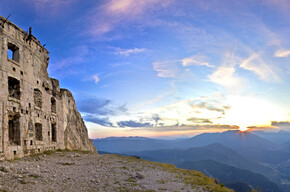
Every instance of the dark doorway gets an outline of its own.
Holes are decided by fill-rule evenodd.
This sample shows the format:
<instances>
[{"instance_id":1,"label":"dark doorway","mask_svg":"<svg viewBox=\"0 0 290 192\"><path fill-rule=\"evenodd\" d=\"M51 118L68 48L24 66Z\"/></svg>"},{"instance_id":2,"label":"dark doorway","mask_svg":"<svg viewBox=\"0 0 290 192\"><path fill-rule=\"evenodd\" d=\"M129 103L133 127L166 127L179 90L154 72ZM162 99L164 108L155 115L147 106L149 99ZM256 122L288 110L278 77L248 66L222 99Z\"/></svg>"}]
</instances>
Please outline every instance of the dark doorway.
<instances>
[{"instance_id":1,"label":"dark doorway","mask_svg":"<svg viewBox=\"0 0 290 192\"><path fill-rule=\"evenodd\" d=\"M9 140L10 144L15 145L21 145L20 134L20 124L19 119L20 119L19 115L11 115L10 114L8 123L9 129Z\"/></svg>"}]
</instances>

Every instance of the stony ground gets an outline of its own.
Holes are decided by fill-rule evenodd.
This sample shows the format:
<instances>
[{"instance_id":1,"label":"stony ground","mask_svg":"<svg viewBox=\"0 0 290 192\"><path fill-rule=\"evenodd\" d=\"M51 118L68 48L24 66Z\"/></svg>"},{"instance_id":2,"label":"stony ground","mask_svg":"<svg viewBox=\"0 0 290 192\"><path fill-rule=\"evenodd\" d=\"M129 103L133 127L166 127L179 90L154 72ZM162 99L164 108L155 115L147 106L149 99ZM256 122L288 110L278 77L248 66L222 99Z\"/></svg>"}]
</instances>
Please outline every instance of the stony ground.
<instances>
[{"instance_id":1,"label":"stony ground","mask_svg":"<svg viewBox=\"0 0 290 192\"><path fill-rule=\"evenodd\" d=\"M63 152L49 153L31 157L26 157L19 160L0 162L0 192L23 192L27 191L31 192L48 191L46 192L67 191L71 192L90 191L134 191L138 192L145 191L200 191L231 191L216 184L212 180L198 172L178 169L171 165L155 163L143 160L133 157L124 157L116 155L108 155L88 154L80 152Z\"/></svg>"}]
</instances>

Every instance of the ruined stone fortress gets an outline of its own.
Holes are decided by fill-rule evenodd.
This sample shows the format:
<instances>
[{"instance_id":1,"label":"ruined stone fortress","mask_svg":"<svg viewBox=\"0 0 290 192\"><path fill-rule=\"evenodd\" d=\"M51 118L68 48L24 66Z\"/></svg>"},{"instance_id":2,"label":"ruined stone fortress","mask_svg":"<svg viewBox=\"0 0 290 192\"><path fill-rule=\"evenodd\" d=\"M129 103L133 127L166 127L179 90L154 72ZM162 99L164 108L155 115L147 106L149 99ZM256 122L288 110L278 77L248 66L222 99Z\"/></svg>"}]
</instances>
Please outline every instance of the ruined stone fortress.
<instances>
[{"instance_id":1,"label":"ruined stone fortress","mask_svg":"<svg viewBox=\"0 0 290 192\"><path fill-rule=\"evenodd\" d=\"M40 153L49 150L65 149L74 150L85 150L94 151L96 150L92 142L88 137L88 133L82 118L76 107L74 99L71 92L65 89L60 89L58 80L50 78L47 70L49 62L49 53L32 34L31 29L27 33L5 18L0 16L0 160L18 158L33 154Z\"/></svg>"}]
</instances>

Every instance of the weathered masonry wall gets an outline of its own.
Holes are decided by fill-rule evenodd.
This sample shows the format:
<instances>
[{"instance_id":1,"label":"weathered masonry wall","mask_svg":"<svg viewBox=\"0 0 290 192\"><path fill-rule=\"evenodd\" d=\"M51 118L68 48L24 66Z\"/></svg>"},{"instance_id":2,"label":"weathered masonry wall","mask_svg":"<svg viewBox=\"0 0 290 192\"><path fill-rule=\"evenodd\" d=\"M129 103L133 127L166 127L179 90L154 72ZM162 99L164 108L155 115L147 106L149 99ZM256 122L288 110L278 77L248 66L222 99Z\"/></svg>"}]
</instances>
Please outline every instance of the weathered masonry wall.
<instances>
[{"instance_id":1,"label":"weathered masonry wall","mask_svg":"<svg viewBox=\"0 0 290 192\"><path fill-rule=\"evenodd\" d=\"M29 34L24 31L9 21L0 16L0 116L0 159L12 159L49 150L63 149L68 148L94 151L95 149L91 140L89 140L87 130L79 113L76 108L72 94L67 90L60 89L58 80L49 78L47 70L49 59L49 53L31 33L31 28Z\"/></svg>"}]
</instances>

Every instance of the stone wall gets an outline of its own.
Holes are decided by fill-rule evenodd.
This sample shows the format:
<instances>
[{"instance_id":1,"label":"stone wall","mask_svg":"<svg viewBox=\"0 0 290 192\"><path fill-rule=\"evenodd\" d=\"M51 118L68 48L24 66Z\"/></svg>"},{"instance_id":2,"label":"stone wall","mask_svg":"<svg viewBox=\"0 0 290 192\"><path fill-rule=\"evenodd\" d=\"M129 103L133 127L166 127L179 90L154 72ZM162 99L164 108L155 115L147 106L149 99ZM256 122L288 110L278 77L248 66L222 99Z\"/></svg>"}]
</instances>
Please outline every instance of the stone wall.
<instances>
[{"instance_id":1,"label":"stone wall","mask_svg":"<svg viewBox=\"0 0 290 192\"><path fill-rule=\"evenodd\" d=\"M0 159L12 159L49 150L63 149L78 150L85 150L96 151L91 141L88 137L87 129L77 109L72 95L68 90L60 89L58 80L50 78L47 71L49 60L49 53L31 33L31 28L29 34L4 18L0 16L0 116Z\"/></svg>"}]
</instances>

